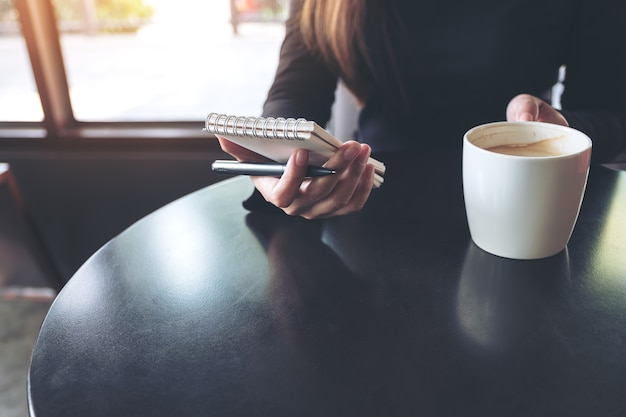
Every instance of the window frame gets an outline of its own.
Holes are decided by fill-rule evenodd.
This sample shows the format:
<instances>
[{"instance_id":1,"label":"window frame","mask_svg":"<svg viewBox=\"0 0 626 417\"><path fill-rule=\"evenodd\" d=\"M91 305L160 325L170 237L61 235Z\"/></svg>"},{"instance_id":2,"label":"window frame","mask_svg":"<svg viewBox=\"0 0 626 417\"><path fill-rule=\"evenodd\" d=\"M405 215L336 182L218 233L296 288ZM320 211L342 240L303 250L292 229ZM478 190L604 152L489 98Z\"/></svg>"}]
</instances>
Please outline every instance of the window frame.
<instances>
[{"instance_id":1,"label":"window frame","mask_svg":"<svg viewBox=\"0 0 626 417\"><path fill-rule=\"evenodd\" d=\"M19 21L28 52L37 90L39 94L44 117L42 122L0 122L0 146L4 150L61 149L106 149L110 150L129 149L171 150L183 148L187 151L220 151L219 145L214 137L202 131L203 121L193 122L141 122L86 122L76 120L73 113L69 91L69 85L65 69L58 26L51 0L14 0L13 4L19 14Z\"/></svg>"}]
</instances>

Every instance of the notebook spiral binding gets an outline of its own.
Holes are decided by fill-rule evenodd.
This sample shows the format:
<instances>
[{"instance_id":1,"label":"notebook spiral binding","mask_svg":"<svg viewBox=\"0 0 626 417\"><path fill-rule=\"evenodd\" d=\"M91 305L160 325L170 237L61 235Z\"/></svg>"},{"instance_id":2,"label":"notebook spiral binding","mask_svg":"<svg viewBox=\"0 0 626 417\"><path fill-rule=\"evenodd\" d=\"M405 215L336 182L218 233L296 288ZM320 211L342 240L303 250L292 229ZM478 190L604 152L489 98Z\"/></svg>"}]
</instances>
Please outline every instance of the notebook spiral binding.
<instances>
[{"instance_id":1,"label":"notebook spiral binding","mask_svg":"<svg viewBox=\"0 0 626 417\"><path fill-rule=\"evenodd\" d=\"M300 124L308 121L303 118L286 118L233 116L224 114L209 113L205 121L205 130L216 135L243 135L261 137L268 139L284 139L301 140L306 139L306 132L299 131Z\"/></svg>"}]
</instances>

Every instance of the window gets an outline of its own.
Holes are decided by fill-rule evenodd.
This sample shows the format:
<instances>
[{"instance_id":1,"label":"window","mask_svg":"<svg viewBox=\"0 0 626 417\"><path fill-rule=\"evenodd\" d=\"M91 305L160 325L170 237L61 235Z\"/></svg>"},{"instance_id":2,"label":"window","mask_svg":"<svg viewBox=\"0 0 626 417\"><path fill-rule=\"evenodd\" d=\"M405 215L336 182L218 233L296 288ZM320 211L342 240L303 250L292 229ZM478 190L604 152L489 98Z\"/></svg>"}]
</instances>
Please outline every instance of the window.
<instances>
[{"instance_id":1,"label":"window","mask_svg":"<svg viewBox=\"0 0 626 417\"><path fill-rule=\"evenodd\" d=\"M48 126L61 132L70 125L85 127L92 123L99 125L115 122L202 122L210 111L248 115L259 114L276 67L287 14L288 0L0 0L0 54L5 62L16 62L10 66L3 65L3 76L0 82L0 122L47 121ZM23 31L34 59L29 63L23 38L18 31L16 8L20 12ZM51 22L52 29L46 30L45 21ZM29 68L32 62L36 78ZM10 35L5 35L4 30L10 30ZM41 105L37 92L41 94Z\"/></svg>"},{"instance_id":2,"label":"window","mask_svg":"<svg viewBox=\"0 0 626 417\"><path fill-rule=\"evenodd\" d=\"M79 120L90 121L201 120L211 111L249 115L258 115L277 63L279 45L284 33L283 24L259 22L238 25L236 34L230 22L231 10L228 0L176 0L144 0L145 9L130 10L136 14L120 21L99 19L82 30L62 30L69 22L61 22L61 44L64 55L74 116ZM105 14L99 10L95 14Z\"/></svg>"},{"instance_id":3,"label":"window","mask_svg":"<svg viewBox=\"0 0 626 417\"><path fill-rule=\"evenodd\" d=\"M43 113L40 100L34 79L25 43L20 31L20 26L18 20L18 14L11 0L0 0L0 59L3 63L0 67L0 122L18 121L16 122L42 121Z\"/></svg>"}]
</instances>

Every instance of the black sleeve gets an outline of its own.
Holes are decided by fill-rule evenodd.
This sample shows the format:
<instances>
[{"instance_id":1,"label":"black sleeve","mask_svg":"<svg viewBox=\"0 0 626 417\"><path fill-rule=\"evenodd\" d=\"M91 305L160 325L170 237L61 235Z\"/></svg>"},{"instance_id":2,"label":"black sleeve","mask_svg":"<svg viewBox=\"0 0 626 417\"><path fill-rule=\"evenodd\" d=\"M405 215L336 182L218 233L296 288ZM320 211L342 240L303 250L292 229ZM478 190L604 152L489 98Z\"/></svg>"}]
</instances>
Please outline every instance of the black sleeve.
<instances>
[{"instance_id":1,"label":"black sleeve","mask_svg":"<svg viewBox=\"0 0 626 417\"><path fill-rule=\"evenodd\" d=\"M263 116L282 117L301 117L315 121L322 126L326 125L330 117L331 106L334 100L334 94L337 83L337 76L323 61L320 57L312 53L306 46L300 31L298 16L302 1L291 1L290 16L286 25L286 34L280 52L279 62L273 83L269 91L263 110Z\"/></svg>"},{"instance_id":2,"label":"black sleeve","mask_svg":"<svg viewBox=\"0 0 626 417\"><path fill-rule=\"evenodd\" d=\"M626 147L626 0L594 0L580 2L580 7L566 61L565 89L561 100L563 113L572 127L579 129L589 135L593 141L592 160L596 163L607 162Z\"/></svg>"}]
</instances>

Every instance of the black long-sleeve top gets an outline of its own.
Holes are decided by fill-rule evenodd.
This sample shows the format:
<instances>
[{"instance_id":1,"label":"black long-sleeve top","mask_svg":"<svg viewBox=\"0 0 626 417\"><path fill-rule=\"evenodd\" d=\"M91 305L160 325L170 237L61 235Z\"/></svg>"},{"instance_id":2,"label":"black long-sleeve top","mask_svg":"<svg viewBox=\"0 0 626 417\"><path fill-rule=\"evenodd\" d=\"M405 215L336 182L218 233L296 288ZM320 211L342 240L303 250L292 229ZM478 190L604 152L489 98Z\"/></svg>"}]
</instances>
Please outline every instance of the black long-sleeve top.
<instances>
[{"instance_id":1,"label":"black long-sleeve top","mask_svg":"<svg viewBox=\"0 0 626 417\"><path fill-rule=\"evenodd\" d=\"M374 93L361 109L356 137L372 146L374 152L397 150L419 151L422 147L460 147L462 135L467 129L482 123L504 120L506 105L517 94L528 93L548 100L562 65L567 68L561 100L562 112L572 126L586 133L593 139L593 162L605 162L623 149L626 143L626 0L388 0L397 2L406 36L399 59L411 77L404 81L409 105L398 106L393 95L373 85ZM296 20L288 22L276 76L263 109L264 116L304 117L325 125L329 119L336 86L341 76L305 46ZM366 40L374 52L379 46L379 40L372 35ZM292 13L299 7L299 1L293 1ZM379 24L374 16L368 24Z\"/></svg>"}]
</instances>

